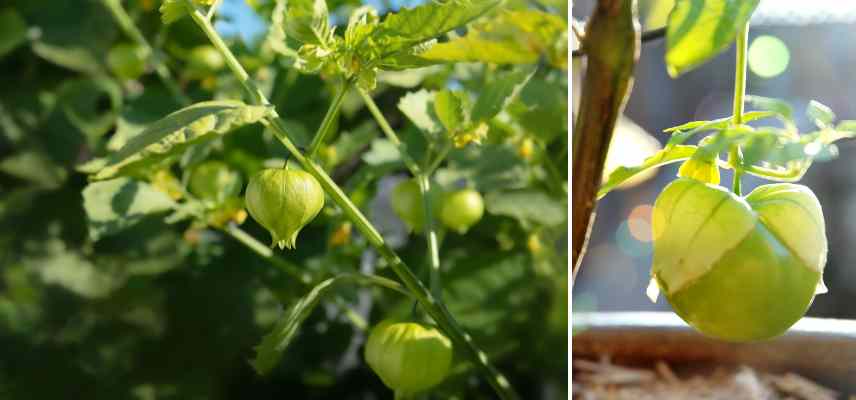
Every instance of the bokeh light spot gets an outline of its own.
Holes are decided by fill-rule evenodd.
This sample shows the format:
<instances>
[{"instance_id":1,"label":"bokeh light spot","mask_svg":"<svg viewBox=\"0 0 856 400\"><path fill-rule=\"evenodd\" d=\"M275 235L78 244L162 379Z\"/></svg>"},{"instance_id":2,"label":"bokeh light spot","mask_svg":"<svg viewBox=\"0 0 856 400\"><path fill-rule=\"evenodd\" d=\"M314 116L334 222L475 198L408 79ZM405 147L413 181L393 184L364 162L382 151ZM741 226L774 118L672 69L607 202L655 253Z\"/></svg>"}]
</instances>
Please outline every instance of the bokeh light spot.
<instances>
[{"instance_id":1,"label":"bokeh light spot","mask_svg":"<svg viewBox=\"0 0 856 400\"><path fill-rule=\"evenodd\" d=\"M762 35L754 39L751 44L748 51L748 62L750 70L757 75L763 78L772 78L779 75L785 71L789 63L789 51L785 43L776 37L767 35Z\"/></svg>"}]
</instances>

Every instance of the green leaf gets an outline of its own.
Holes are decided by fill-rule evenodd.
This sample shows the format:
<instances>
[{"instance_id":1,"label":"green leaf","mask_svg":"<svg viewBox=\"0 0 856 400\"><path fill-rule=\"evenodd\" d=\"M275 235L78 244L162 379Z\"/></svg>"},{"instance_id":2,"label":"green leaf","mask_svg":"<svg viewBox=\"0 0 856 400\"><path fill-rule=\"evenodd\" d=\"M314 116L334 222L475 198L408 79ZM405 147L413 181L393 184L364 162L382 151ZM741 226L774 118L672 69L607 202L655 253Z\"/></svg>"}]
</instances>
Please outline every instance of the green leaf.
<instances>
[{"instance_id":1,"label":"green leaf","mask_svg":"<svg viewBox=\"0 0 856 400\"><path fill-rule=\"evenodd\" d=\"M59 166L40 152L31 151L16 153L0 161L0 171L32 182L41 187L49 189L55 189L60 187L65 180L67 175L65 169Z\"/></svg>"},{"instance_id":2,"label":"green leaf","mask_svg":"<svg viewBox=\"0 0 856 400\"><path fill-rule=\"evenodd\" d=\"M501 75L487 84L480 93L473 108L471 116L473 123L483 122L492 118L508 105L519 93L529 80L535 73L536 68L526 68L509 72Z\"/></svg>"},{"instance_id":3,"label":"green leaf","mask_svg":"<svg viewBox=\"0 0 856 400\"><path fill-rule=\"evenodd\" d=\"M275 4L271 14L271 20L268 32L264 40L263 46L271 49L277 53L293 58L296 54L295 50L288 47L286 40L287 35L284 28L286 23L287 15L287 0L275 0Z\"/></svg>"},{"instance_id":4,"label":"green leaf","mask_svg":"<svg viewBox=\"0 0 856 400\"><path fill-rule=\"evenodd\" d=\"M834 121L836 117L833 111L828 107L812 99L807 106L806 114L818 128L824 128L831 125Z\"/></svg>"},{"instance_id":5,"label":"green leaf","mask_svg":"<svg viewBox=\"0 0 856 400\"><path fill-rule=\"evenodd\" d=\"M103 70L97 58L90 49L80 46L69 45L65 46L55 45L36 40L32 45L33 52L42 58L57 65L79 72L95 75L103 73Z\"/></svg>"},{"instance_id":6,"label":"green leaf","mask_svg":"<svg viewBox=\"0 0 856 400\"><path fill-rule=\"evenodd\" d=\"M468 111L468 101L463 91L453 91L446 89L435 93L433 108L435 114L447 132L453 133L465 127L469 120Z\"/></svg>"},{"instance_id":7,"label":"green leaf","mask_svg":"<svg viewBox=\"0 0 856 400\"><path fill-rule=\"evenodd\" d=\"M285 28L287 35L303 43L326 45L331 37L333 33L329 25L329 14L325 0L288 0L286 8Z\"/></svg>"},{"instance_id":8,"label":"green leaf","mask_svg":"<svg viewBox=\"0 0 856 400\"><path fill-rule=\"evenodd\" d=\"M596 197L600 199L623 182L629 179L635 175L648 169L658 167L667 164L688 159L696 152L697 146L682 145L668 146L646 159L640 166L628 167L622 166L614 170L609 176L606 182L602 184Z\"/></svg>"},{"instance_id":9,"label":"green leaf","mask_svg":"<svg viewBox=\"0 0 856 400\"><path fill-rule=\"evenodd\" d=\"M100 165L98 172L92 178L98 180L107 179L120 175L128 175L161 168L178 160L185 149L190 145L215 138L237 127L259 121L269 113L270 109L266 106L250 106L238 101L210 101L196 104L175 112L152 124L140 134L132 138L118 151L108 156L106 160L90 163L86 171Z\"/></svg>"},{"instance_id":10,"label":"green leaf","mask_svg":"<svg viewBox=\"0 0 856 400\"><path fill-rule=\"evenodd\" d=\"M754 107L764 110L772 112L779 116L782 120L793 123L793 111L791 106L786 102L782 100L759 96L751 95L745 97L745 101Z\"/></svg>"},{"instance_id":11,"label":"green leaf","mask_svg":"<svg viewBox=\"0 0 856 400\"><path fill-rule=\"evenodd\" d=\"M676 77L709 60L727 48L734 40L739 29L748 22L760 0L677 0L668 19L666 37L667 47L665 59L669 76Z\"/></svg>"},{"instance_id":12,"label":"green leaf","mask_svg":"<svg viewBox=\"0 0 856 400\"><path fill-rule=\"evenodd\" d=\"M722 129L734 119L730 116L714 120L696 121L688 122L680 125L664 129L664 133L678 133L695 129L703 126L707 126L709 130ZM752 111L743 114L742 119L744 123L777 115L775 112L769 111Z\"/></svg>"},{"instance_id":13,"label":"green leaf","mask_svg":"<svg viewBox=\"0 0 856 400\"><path fill-rule=\"evenodd\" d=\"M433 113L434 103L434 93L423 89L416 92L410 92L400 99L398 106L399 110L418 128L432 137L436 137L442 130L442 126Z\"/></svg>"},{"instance_id":14,"label":"green leaf","mask_svg":"<svg viewBox=\"0 0 856 400\"><path fill-rule=\"evenodd\" d=\"M543 55L547 57L549 63L559 67L566 66L567 47L559 44L567 42L567 23L559 16L536 10L504 11L488 21L476 24L468 31L466 36L435 45L419 56L430 60L480 62L500 64L534 64Z\"/></svg>"},{"instance_id":15,"label":"green leaf","mask_svg":"<svg viewBox=\"0 0 856 400\"><path fill-rule=\"evenodd\" d=\"M434 38L449 31L464 25L486 13L499 4L501 0L435 0L413 8L403 8L399 12L388 15L373 33L372 38L380 43L384 54L393 54Z\"/></svg>"},{"instance_id":16,"label":"green leaf","mask_svg":"<svg viewBox=\"0 0 856 400\"><path fill-rule=\"evenodd\" d=\"M107 78L92 78L90 79L77 79L65 81L58 91L59 97L58 104L65 115L72 124L87 136L94 148L96 141L114 126L120 109L122 105L122 88L114 81ZM106 99L110 107L105 107L102 101Z\"/></svg>"},{"instance_id":17,"label":"green leaf","mask_svg":"<svg viewBox=\"0 0 856 400\"><path fill-rule=\"evenodd\" d=\"M168 211L174 208L176 204L167 194L146 183L128 178L118 178L112 180L90 183L83 191L83 205L89 221L89 235L93 240L97 240L105 236L116 233L137 223L142 219L147 216Z\"/></svg>"},{"instance_id":18,"label":"green leaf","mask_svg":"<svg viewBox=\"0 0 856 400\"><path fill-rule=\"evenodd\" d=\"M492 214L508 216L522 221L534 223L539 225L550 226L560 224L567 220L567 203L560 198L553 197L543 191L531 189L508 191L496 191L488 193L485 198L485 203L487 211Z\"/></svg>"},{"instance_id":19,"label":"green leaf","mask_svg":"<svg viewBox=\"0 0 856 400\"><path fill-rule=\"evenodd\" d=\"M7 8L0 11L0 58L16 48L27 41L27 26L26 22L14 8Z\"/></svg>"},{"instance_id":20,"label":"green leaf","mask_svg":"<svg viewBox=\"0 0 856 400\"><path fill-rule=\"evenodd\" d=\"M375 124L367 121L349 132L345 132L334 142L333 147L335 149L336 161L333 165L349 160L366 147L377 137L378 131Z\"/></svg>"},{"instance_id":21,"label":"green leaf","mask_svg":"<svg viewBox=\"0 0 856 400\"><path fill-rule=\"evenodd\" d=\"M276 366L285 351L298 332L300 326L308 317L324 295L336 284L348 282L364 285L375 285L392 289L405 293L402 288L397 282L384 278L372 275L344 274L323 281L312 288L309 293L299 299L285 314L276 324L272 331L265 336L256 348L256 358L250 362L259 375L266 375Z\"/></svg>"},{"instance_id":22,"label":"green leaf","mask_svg":"<svg viewBox=\"0 0 856 400\"><path fill-rule=\"evenodd\" d=\"M180 19L189 13L185 0L163 0L163 2L159 9L161 15L161 19L164 24L170 24Z\"/></svg>"}]
</instances>

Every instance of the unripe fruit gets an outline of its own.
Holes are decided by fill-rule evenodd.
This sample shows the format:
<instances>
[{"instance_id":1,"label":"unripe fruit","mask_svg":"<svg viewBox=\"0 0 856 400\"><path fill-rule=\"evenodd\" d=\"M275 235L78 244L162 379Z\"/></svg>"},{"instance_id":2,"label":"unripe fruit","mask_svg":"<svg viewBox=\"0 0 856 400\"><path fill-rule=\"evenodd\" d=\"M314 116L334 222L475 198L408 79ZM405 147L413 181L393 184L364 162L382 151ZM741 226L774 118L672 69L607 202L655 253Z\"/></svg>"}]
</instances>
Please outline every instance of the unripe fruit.
<instances>
[{"instance_id":1,"label":"unripe fruit","mask_svg":"<svg viewBox=\"0 0 856 400\"><path fill-rule=\"evenodd\" d=\"M453 355L452 345L449 339L437 330L417 323L385 321L373 328L368 338L365 348L365 359L374 372L378 375L387 387L402 395L409 395L432 387L443 381L449 371Z\"/></svg>"},{"instance_id":2,"label":"unripe fruit","mask_svg":"<svg viewBox=\"0 0 856 400\"><path fill-rule=\"evenodd\" d=\"M194 76L199 77L204 76L222 69L225 65L225 61L222 55L217 49L210 45L202 45L192 49L190 53L189 52L188 67Z\"/></svg>"},{"instance_id":3,"label":"unripe fruit","mask_svg":"<svg viewBox=\"0 0 856 400\"><path fill-rule=\"evenodd\" d=\"M463 189L447 195L444 200L440 215L440 218L444 225L460 233L465 233L469 228L480 220L484 213L484 203L481 194L472 189Z\"/></svg>"},{"instance_id":4,"label":"unripe fruit","mask_svg":"<svg viewBox=\"0 0 856 400\"><path fill-rule=\"evenodd\" d=\"M412 231L419 232L423 229L425 216L424 207L421 192L418 183L412 179L399 182L393 189L390 195L390 200L393 210L396 214L407 226Z\"/></svg>"},{"instance_id":5,"label":"unripe fruit","mask_svg":"<svg viewBox=\"0 0 856 400\"><path fill-rule=\"evenodd\" d=\"M324 204L324 193L322 188L315 178L305 171L284 169L266 169L259 172L251 178L246 191L246 206L251 216L272 234L272 242L271 246L278 245L280 249L286 247L292 250L295 246L297 236L301 229L320 212Z\"/></svg>"},{"instance_id":6,"label":"unripe fruit","mask_svg":"<svg viewBox=\"0 0 856 400\"><path fill-rule=\"evenodd\" d=\"M146 63L146 51L141 47L130 44L119 44L110 49L107 56L107 64L111 71L118 77L127 80L131 80L139 78L145 71Z\"/></svg>"},{"instance_id":7,"label":"unripe fruit","mask_svg":"<svg viewBox=\"0 0 856 400\"><path fill-rule=\"evenodd\" d=\"M804 186L792 184L773 184L761 186L742 198L720 187L681 177L665 188L656 201L652 221L654 244L652 275L677 314L704 334L731 341L747 341L767 339L781 334L802 317L810 305L819 286L826 261L827 243L821 206L811 190Z\"/></svg>"},{"instance_id":8,"label":"unripe fruit","mask_svg":"<svg viewBox=\"0 0 856 400\"><path fill-rule=\"evenodd\" d=\"M217 203L221 203L231 196L237 195L240 191L243 185L243 180L239 172L230 168L226 163L219 161L206 161L195 167L191 174L189 185L189 191L200 199Z\"/></svg>"}]
</instances>

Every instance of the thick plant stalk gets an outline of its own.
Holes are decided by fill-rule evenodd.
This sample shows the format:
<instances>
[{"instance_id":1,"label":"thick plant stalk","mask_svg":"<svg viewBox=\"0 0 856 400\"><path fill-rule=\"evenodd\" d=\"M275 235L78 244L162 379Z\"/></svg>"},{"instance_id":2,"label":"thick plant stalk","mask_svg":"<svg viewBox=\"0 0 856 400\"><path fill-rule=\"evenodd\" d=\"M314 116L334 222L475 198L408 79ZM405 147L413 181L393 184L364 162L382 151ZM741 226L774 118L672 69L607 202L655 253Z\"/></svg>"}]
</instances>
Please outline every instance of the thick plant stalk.
<instances>
[{"instance_id":1,"label":"thick plant stalk","mask_svg":"<svg viewBox=\"0 0 856 400\"><path fill-rule=\"evenodd\" d=\"M583 49L587 56L587 68L582 90L578 116L574 128L572 172L572 252L573 276L578 271L594 217L597 192L601 183L606 155L617 120L623 109L632 87L632 76L639 54L640 42L639 25L637 21L635 0L600 0L587 26Z\"/></svg>"},{"instance_id":2,"label":"thick plant stalk","mask_svg":"<svg viewBox=\"0 0 856 400\"><path fill-rule=\"evenodd\" d=\"M264 121L297 162L309 173L317 179L328 196L337 204L383 258L424 310L437 324L453 343L456 350L463 353L477 368L501 399L518 399L519 397L505 377L498 371L488 359L487 355L474 344L470 336L466 334L442 302L436 299L400 258L362 213L323 169L302 154L289 138L282 120L276 114L275 109ZM224 57L229 68L257 104L270 105L270 103L261 91L249 78L248 74L202 12L196 7L190 12L192 18L217 49Z\"/></svg>"}]
</instances>

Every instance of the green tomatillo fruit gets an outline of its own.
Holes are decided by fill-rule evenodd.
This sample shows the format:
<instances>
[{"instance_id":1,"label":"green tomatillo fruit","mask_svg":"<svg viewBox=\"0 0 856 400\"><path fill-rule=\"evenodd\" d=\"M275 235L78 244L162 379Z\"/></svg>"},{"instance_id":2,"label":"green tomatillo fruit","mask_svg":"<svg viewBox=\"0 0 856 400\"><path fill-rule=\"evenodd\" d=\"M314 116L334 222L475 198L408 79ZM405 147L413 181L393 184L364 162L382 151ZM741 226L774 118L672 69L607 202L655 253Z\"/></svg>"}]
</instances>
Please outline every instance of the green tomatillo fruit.
<instances>
[{"instance_id":1,"label":"green tomatillo fruit","mask_svg":"<svg viewBox=\"0 0 856 400\"><path fill-rule=\"evenodd\" d=\"M414 179L409 179L399 182L392 190L390 196L390 201L392 208L395 213L405 224L410 231L415 232L420 232L424 229L425 213L425 207L418 182ZM429 197L433 206L431 211L436 215L440 212L444 194L442 189L436 185L432 185L429 193Z\"/></svg>"},{"instance_id":2,"label":"green tomatillo fruit","mask_svg":"<svg viewBox=\"0 0 856 400\"><path fill-rule=\"evenodd\" d=\"M210 45L202 45L194 48L190 51L188 61L188 69L191 75L198 78L206 76L221 69L225 66L225 59L217 49Z\"/></svg>"},{"instance_id":3,"label":"green tomatillo fruit","mask_svg":"<svg viewBox=\"0 0 856 400\"><path fill-rule=\"evenodd\" d=\"M243 180L239 172L230 168L226 163L219 161L207 161L200 164L193 169L188 186L190 192L202 200L218 203L222 203L226 199L239 193L243 184Z\"/></svg>"},{"instance_id":4,"label":"green tomatillo fruit","mask_svg":"<svg viewBox=\"0 0 856 400\"><path fill-rule=\"evenodd\" d=\"M453 355L452 345L449 339L436 329L416 323L404 322L384 321L372 329L366 343L364 356L366 361L372 369L381 379L385 385L399 394L405 396L433 387L444 380L450 368Z\"/></svg>"},{"instance_id":5,"label":"green tomatillo fruit","mask_svg":"<svg viewBox=\"0 0 856 400\"><path fill-rule=\"evenodd\" d=\"M118 77L127 80L131 80L139 78L145 72L146 64L146 52L144 48L131 44L119 44L110 49L107 55L107 64L111 71Z\"/></svg>"},{"instance_id":6,"label":"green tomatillo fruit","mask_svg":"<svg viewBox=\"0 0 856 400\"><path fill-rule=\"evenodd\" d=\"M707 335L730 341L750 341L767 339L783 333L805 314L821 284L827 253L827 242L821 206L811 190L805 186L785 183L759 186L746 197L740 197L720 187L687 178L679 178L668 185L655 201L652 222L654 245L652 275L658 287L666 296L676 313L692 326Z\"/></svg>"},{"instance_id":7,"label":"green tomatillo fruit","mask_svg":"<svg viewBox=\"0 0 856 400\"><path fill-rule=\"evenodd\" d=\"M441 211L440 218L444 225L451 229L463 234L483 217L484 211L484 202L480 193L472 189L463 189L452 193L445 197Z\"/></svg>"},{"instance_id":8,"label":"green tomatillo fruit","mask_svg":"<svg viewBox=\"0 0 856 400\"><path fill-rule=\"evenodd\" d=\"M280 169L264 169L253 176L250 180L246 190L246 206L251 216L272 234L272 246L277 245L281 249L285 247L291 249L295 248L297 235L306 224L316 217L323 207L325 196L322 188L315 178L307 172L284 168Z\"/></svg>"}]
</instances>

